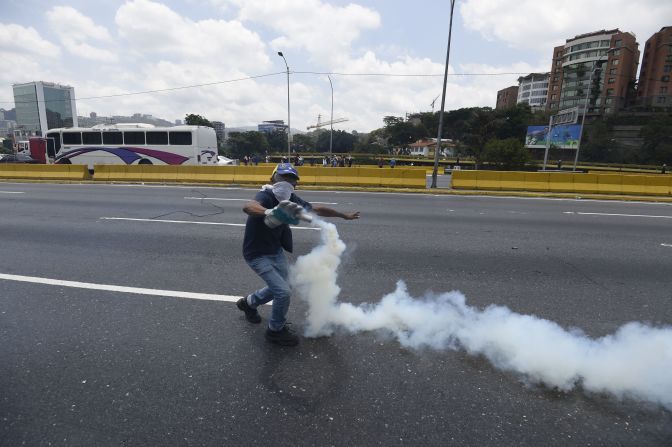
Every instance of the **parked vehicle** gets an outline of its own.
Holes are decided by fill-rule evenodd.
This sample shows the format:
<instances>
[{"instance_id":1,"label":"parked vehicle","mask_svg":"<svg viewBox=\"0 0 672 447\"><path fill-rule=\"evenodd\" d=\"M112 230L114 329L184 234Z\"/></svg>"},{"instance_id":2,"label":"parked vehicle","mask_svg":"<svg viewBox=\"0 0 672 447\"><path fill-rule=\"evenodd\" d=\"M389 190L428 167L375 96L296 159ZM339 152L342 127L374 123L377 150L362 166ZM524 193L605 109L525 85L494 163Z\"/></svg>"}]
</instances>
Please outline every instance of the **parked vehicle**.
<instances>
[{"instance_id":1,"label":"parked vehicle","mask_svg":"<svg viewBox=\"0 0 672 447\"><path fill-rule=\"evenodd\" d=\"M10 154L2 156L0 159L0 163L20 163L39 164L40 162L27 155L21 154Z\"/></svg>"},{"instance_id":2,"label":"parked vehicle","mask_svg":"<svg viewBox=\"0 0 672 447\"><path fill-rule=\"evenodd\" d=\"M234 165L235 163L236 162L232 159L228 158L224 156L218 155L217 158L217 164L220 165Z\"/></svg>"}]
</instances>

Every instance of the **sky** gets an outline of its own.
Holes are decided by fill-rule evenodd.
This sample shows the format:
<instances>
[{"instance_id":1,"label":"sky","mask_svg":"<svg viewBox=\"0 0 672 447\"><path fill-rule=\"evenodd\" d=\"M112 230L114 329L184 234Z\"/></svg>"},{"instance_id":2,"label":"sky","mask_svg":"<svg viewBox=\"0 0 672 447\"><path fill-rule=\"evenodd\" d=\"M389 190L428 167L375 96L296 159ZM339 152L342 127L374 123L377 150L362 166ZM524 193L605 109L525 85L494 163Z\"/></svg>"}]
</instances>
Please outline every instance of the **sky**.
<instances>
[{"instance_id":1,"label":"sky","mask_svg":"<svg viewBox=\"0 0 672 447\"><path fill-rule=\"evenodd\" d=\"M95 112L100 116L146 114L173 121L192 113L225 123L227 127L253 126L265 120L287 120L287 77L285 63L277 52L282 51L289 67L290 127L301 130L331 117L332 93L327 72L333 84L333 118L348 118L333 128L364 133L383 126L383 117L440 109L449 28L450 1L446 0L182 0L108 0L101 2L86 0L2 0L0 7L0 108L14 108L12 84L42 80L75 87L78 116ZM495 106L497 90L516 84L519 75L550 71L552 48L579 34L613 28L635 33L641 50L649 36L672 23L672 2L656 0L565 0L560 3L548 0L456 0L454 12L445 110L477 106Z\"/></svg>"}]
</instances>

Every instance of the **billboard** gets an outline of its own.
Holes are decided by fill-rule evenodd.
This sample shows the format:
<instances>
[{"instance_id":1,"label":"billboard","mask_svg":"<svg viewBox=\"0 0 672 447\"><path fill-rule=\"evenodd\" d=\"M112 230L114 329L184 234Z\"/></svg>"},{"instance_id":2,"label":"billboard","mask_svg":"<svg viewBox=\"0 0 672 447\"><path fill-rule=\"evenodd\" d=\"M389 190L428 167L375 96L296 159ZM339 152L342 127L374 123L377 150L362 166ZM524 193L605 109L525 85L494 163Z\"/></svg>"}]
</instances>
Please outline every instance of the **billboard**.
<instances>
[{"instance_id":1,"label":"billboard","mask_svg":"<svg viewBox=\"0 0 672 447\"><path fill-rule=\"evenodd\" d=\"M579 124L568 124L564 125L553 126L551 140L551 144L559 148L566 149L577 149L581 125ZM525 146L529 148L545 148L548 130L548 126L528 126L525 141Z\"/></svg>"}]
</instances>

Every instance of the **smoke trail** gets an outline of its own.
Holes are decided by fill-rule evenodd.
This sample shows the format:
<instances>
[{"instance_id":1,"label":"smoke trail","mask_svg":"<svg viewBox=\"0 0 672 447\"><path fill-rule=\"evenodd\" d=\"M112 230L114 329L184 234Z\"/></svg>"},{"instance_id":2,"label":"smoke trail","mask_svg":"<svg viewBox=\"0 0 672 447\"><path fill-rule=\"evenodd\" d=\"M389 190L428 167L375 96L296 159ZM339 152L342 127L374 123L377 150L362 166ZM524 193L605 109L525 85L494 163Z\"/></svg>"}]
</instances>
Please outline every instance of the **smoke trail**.
<instances>
[{"instance_id":1,"label":"smoke trail","mask_svg":"<svg viewBox=\"0 0 672 447\"><path fill-rule=\"evenodd\" d=\"M619 398L629 397L660 404L672 411L672 327L654 327L635 322L625 324L613 334L592 340L578 329L568 330L551 321L513 312L506 307L493 305L481 310L467 305L464 295L456 291L416 299L408 294L405 284L399 280L395 291L383 297L379 303L356 306L338 301L337 271L345 245L339 238L335 225L316 219L313 224L322 228L322 243L309 253L298 258L290 273L292 283L298 294L308 305L306 336L312 337L330 335L338 328L351 332L382 330L391 333L405 348L462 349L473 355L482 355L498 368L520 374L532 382L568 391L579 385L587 391L608 393Z\"/></svg>"}]
</instances>

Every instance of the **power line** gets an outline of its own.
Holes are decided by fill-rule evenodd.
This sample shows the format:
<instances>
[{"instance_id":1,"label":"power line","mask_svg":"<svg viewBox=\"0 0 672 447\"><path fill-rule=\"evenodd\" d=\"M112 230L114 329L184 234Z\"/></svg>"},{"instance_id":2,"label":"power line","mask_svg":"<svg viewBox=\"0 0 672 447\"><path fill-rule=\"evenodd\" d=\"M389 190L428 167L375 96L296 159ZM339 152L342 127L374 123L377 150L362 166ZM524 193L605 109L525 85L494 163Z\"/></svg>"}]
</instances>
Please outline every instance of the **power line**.
<instances>
[{"instance_id":1,"label":"power line","mask_svg":"<svg viewBox=\"0 0 672 447\"><path fill-rule=\"evenodd\" d=\"M103 99L148 94L159 93L224 84L280 75L285 75L287 71L252 76L228 80L197 84L168 88L116 94L75 98L77 101L86 100ZM361 73L327 72L297 71L290 71L290 74L303 74L322 75L345 76L370 77L435 77L444 76L441 74L405 74L383 73ZM519 72L507 72L505 73L459 73L449 74L449 76L491 76L514 75L522 75L527 73ZM36 100L24 101L0 101L0 103L17 104L43 102L55 102L70 101L63 99L45 100L40 101Z\"/></svg>"}]
</instances>

